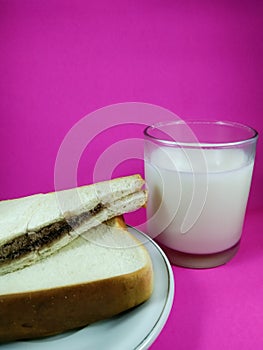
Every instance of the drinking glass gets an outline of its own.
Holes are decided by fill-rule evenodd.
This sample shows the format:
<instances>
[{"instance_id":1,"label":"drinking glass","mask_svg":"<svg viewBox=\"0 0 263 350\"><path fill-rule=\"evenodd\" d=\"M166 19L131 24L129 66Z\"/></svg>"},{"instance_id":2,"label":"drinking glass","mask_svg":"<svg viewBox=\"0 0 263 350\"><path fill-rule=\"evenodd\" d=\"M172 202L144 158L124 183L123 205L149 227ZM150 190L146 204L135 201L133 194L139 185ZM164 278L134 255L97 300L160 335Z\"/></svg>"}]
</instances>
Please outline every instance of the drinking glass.
<instances>
[{"instance_id":1,"label":"drinking glass","mask_svg":"<svg viewBox=\"0 0 263 350\"><path fill-rule=\"evenodd\" d=\"M147 209L147 230L149 235L156 240L166 253L172 264L194 268L208 268L224 264L234 257L239 248L253 170L258 132L252 128L236 122L220 121L193 121L185 122L181 120L162 122L147 127L144 131L144 146L145 176L149 194Z\"/></svg>"}]
</instances>

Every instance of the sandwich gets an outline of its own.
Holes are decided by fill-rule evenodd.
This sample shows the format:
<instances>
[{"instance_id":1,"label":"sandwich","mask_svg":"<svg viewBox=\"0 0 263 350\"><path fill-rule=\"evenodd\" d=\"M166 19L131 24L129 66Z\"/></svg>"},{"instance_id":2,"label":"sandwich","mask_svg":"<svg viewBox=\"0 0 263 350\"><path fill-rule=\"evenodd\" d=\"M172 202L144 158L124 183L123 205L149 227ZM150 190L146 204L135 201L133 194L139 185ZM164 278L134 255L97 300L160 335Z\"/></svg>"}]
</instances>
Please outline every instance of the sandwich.
<instances>
[{"instance_id":1,"label":"sandwich","mask_svg":"<svg viewBox=\"0 0 263 350\"><path fill-rule=\"evenodd\" d=\"M122 216L108 220L92 228L52 254L24 268L0 276L0 342L14 341L20 339L32 339L49 336L86 326L92 323L108 318L135 307L149 299L153 288L153 273L151 259L144 245L128 232Z\"/></svg>"},{"instance_id":2,"label":"sandwich","mask_svg":"<svg viewBox=\"0 0 263 350\"><path fill-rule=\"evenodd\" d=\"M61 249L89 230L112 218L137 209L146 204L147 196L146 192L142 189L144 182L140 175L132 175L81 187L44 194L37 194L21 198L1 201L0 208L0 275L13 272L35 263L40 260L45 258Z\"/></svg>"}]
</instances>

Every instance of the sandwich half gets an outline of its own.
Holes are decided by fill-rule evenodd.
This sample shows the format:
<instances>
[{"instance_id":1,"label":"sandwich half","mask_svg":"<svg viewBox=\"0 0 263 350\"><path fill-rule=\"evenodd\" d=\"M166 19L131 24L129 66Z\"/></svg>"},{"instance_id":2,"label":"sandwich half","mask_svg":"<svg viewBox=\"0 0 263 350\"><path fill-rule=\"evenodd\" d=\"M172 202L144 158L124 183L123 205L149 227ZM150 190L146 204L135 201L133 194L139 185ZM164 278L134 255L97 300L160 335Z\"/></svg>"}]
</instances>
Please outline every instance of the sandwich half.
<instances>
[{"instance_id":1,"label":"sandwich half","mask_svg":"<svg viewBox=\"0 0 263 350\"><path fill-rule=\"evenodd\" d=\"M0 275L12 272L30 265L52 254L68 244L88 230L99 225L103 222L119 215L138 209L146 203L147 197L146 192L142 189L144 182L140 175L132 175L77 188L45 194L38 194L26 197L10 200L0 201Z\"/></svg>"},{"instance_id":2,"label":"sandwich half","mask_svg":"<svg viewBox=\"0 0 263 350\"><path fill-rule=\"evenodd\" d=\"M151 259L145 247L133 236L126 230L124 221L119 217L94 227L55 253L23 269L0 276L0 342L14 341L20 339L31 339L53 335L81 327L100 320L108 318L139 305L151 297L153 286L153 273Z\"/></svg>"}]
</instances>

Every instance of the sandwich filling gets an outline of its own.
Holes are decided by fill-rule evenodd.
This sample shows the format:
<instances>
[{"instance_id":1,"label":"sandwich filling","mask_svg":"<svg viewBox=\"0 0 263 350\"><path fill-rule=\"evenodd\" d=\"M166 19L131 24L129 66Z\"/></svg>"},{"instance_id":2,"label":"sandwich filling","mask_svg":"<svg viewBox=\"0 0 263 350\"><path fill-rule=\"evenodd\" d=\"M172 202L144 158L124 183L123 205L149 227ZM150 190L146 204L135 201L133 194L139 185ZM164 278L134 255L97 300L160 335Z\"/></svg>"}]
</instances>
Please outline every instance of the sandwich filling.
<instances>
[{"instance_id":1,"label":"sandwich filling","mask_svg":"<svg viewBox=\"0 0 263 350\"><path fill-rule=\"evenodd\" d=\"M62 219L57 222L48 225L36 231L30 231L23 234L11 240L0 247L0 266L13 260L17 259L26 255L32 252L37 251L45 247L52 245L56 241L60 239L68 234L76 228L80 226L90 218L105 208L100 202L92 209L88 211L75 216L73 216L67 219Z\"/></svg>"}]
</instances>

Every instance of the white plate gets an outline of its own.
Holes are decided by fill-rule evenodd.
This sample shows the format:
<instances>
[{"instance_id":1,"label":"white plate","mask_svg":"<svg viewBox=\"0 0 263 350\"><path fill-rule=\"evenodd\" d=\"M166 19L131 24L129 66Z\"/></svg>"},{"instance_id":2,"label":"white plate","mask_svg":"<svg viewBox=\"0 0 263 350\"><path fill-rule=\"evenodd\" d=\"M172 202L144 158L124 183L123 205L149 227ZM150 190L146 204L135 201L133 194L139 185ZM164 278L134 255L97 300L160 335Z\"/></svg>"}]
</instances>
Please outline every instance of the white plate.
<instances>
[{"instance_id":1,"label":"white plate","mask_svg":"<svg viewBox=\"0 0 263 350\"><path fill-rule=\"evenodd\" d=\"M80 330L68 332L60 335L46 338L40 340L20 341L0 345L0 350L56 350L60 349L67 350L130 350L134 349L139 350L147 349L152 344L159 334L165 324L170 312L172 306L174 294L174 282L172 269L165 255L155 242L134 228L129 227L129 231L144 243L152 259L154 272L154 288L152 296L148 301L137 307L120 315L107 320L98 322L88 326Z\"/></svg>"}]
</instances>

